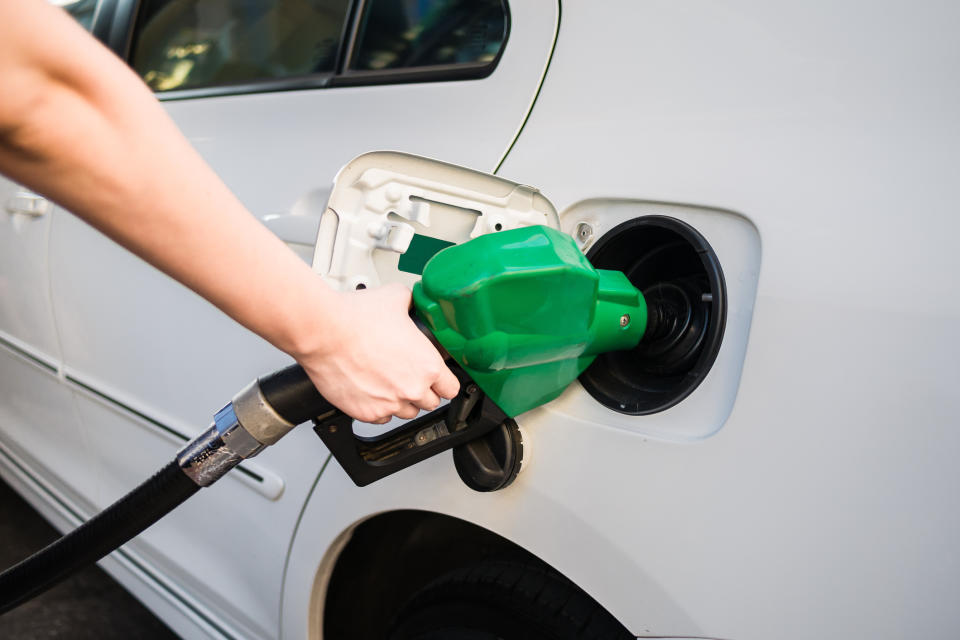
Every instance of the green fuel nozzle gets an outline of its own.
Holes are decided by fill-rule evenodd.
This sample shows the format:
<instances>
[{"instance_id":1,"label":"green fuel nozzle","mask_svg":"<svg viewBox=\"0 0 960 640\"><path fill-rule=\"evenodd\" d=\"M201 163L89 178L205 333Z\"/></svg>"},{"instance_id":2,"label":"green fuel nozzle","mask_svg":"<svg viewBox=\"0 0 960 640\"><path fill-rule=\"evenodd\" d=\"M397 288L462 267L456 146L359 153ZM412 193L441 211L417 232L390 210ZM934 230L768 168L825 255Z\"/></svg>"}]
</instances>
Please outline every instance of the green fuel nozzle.
<instances>
[{"instance_id":1,"label":"green fuel nozzle","mask_svg":"<svg viewBox=\"0 0 960 640\"><path fill-rule=\"evenodd\" d=\"M204 487L241 460L254 455L300 423L308 420L338 462L358 486L367 485L452 448L459 476L472 488L483 492L505 488L519 472L523 444L514 417L555 399L602 354L626 350L639 356L642 365L671 376L671 366L695 356L700 340L697 328L706 326L689 302L698 296L682 279L657 279L641 293L622 271L595 269L569 236L551 228L534 226L488 234L439 251L425 264L422 280L413 287L414 318L428 336L451 357L447 364L462 383L458 394L447 404L374 437L362 437L353 432L354 419L324 400L300 365L293 365L253 381L219 412L207 435L185 447L178 459L182 470Z\"/></svg>"},{"instance_id":2,"label":"green fuel nozzle","mask_svg":"<svg viewBox=\"0 0 960 640\"><path fill-rule=\"evenodd\" d=\"M73 571L99 559L145 529L198 490L213 483L239 463L253 456L308 419L335 459L358 486L367 485L452 448L456 470L465 484L478 491L494 491L508 486L520 471L525 444L513 417L555 399L603 353L636 348L644 370L668 377L687 371L700 358L715 307L714 294L723 292L722 277L705 290L685 273L671 279L656 273L643 295L621 271L595 269L569 236L548 227L534 226L488 234L441 251L430 259L413 291L415 312L436 341L456 362L449 365L462 384L459 393L447 404L376 437L359 437L352 431L353 419L325 400L300 365L294 364L253 381L216 414L212 425L182 447L174 460L137 489L44 550L0 574L0 614L44 591ZM706 362L709 369L722 333L723 301L716 303L720 318ZM637 248L631 243L623 249L630 254Z\"/></svg>"},{"instance_id":3,"label":"green fuel nozzle","mask_svg":"<svg viewBox=\"0 0 960 640\"><path fill-rule=\"evenodd\" d=\"M643 337L649 320L645 298L621 271L594 269L569 235L545 226L532 226L488 234L438 252L425 266L422 279L413 289L414 306L439 343L501 409L512 417L553 400L602 353L634 348Z\"/></svg>"}]
</instances>

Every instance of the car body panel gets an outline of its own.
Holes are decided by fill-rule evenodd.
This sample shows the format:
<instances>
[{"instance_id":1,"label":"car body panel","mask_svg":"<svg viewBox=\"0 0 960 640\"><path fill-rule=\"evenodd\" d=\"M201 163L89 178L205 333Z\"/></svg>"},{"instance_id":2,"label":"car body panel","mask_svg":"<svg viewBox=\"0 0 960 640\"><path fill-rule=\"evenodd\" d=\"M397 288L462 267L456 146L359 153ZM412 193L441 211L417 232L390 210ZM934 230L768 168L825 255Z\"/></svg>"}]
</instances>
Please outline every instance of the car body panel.
<instances>
[{"instance_id":1,"label":"car body panel","mask_svg":"<svg viewBox=\"0 0 960 640\"><path fill-rule=\"evenodd\" d=\"M300 524L306 541L321 527L324 542L388 505L443 511L479 524L517 542L574 580L638 635L747 638L886 637L954 634L959 623L953 603L960 592L960 516L950 507L958 481L955 378L957 316L954 187L960 162L960 91L950 78L959 56L949 25L956 23L956 8L941 5L924 12L908 2L771 5L757 2L713 3L620 2L601 13L591 6L566 3L556 52L534 111L499 173L539 187L562 210L594 197L699 205L742 214L758 231L763 253L742 376L731 414L711 438L676 443L563 416L563 399L518 419L532 440L532 463L509 489L492 496L463 492L448 462L435 461L389 483L335 503L324 495L348 490L329 468ZM299 625L311 576L301 575L297 555L318 560L297 532L285 592L285 622ZM337 524L319 521L343 510ZM285 627L294 638L303 627Z\"/></svg>"},{"instance_id":2,"label":"car body panel","mask_svg":"<svg viewBox=\"0 0 960 640\"><path fill-rule=\"evenodd\" d=\"M254 461L284 487L275 500L247 479L231 476L129 547L171 586L143 588L148 579L115 571L167 616L177 588L194 603L176 605L184 635L319 638L325 580L356 523L388 510L417 509L448 514L496 532L552 565L597 600L637 636L768 638L955 636L960 625L955 603L960 591L960 514L954 507L960 433L957 429L958 318L955 195L960 157L958 6L897 1L781 4L744 0L723 3L614 0L606 3L565 3L556 47L532 111L527 114L552 45L557 6L514 3L512 38L497 70L486 80L249 95L168 102L166 106L194 144L256 215L318 215L335 169L361 152L389 147L479 168L540 188L574 225L581 212L596 212L599 228L617 216L669 212L699 229L719 253L732 298L730 331L707 381L686 400L659 415L627 417L599 410L577 383L555 402L517 418L528 437L524 471L507 490L482 495L465 488L445 454L363 489L354 487L307 428ZM78 428L94 429L123 448L101 445L95 505L102 506L168 459L183 434L193 434L243 383L285 361L207 306L58 211L50 234L52 282L64 353L65 386L80 399ZM536 44L516 45L524 24L538 26ZM192 605L220 627L192 623ZM521 66L524 78L517 86L509 70ZM264 166L278 169L266 180L257 177ZM35 406L47 397L24 390ZM410 126L427 113L430 127Z\"/></svg>"}]
</instances>

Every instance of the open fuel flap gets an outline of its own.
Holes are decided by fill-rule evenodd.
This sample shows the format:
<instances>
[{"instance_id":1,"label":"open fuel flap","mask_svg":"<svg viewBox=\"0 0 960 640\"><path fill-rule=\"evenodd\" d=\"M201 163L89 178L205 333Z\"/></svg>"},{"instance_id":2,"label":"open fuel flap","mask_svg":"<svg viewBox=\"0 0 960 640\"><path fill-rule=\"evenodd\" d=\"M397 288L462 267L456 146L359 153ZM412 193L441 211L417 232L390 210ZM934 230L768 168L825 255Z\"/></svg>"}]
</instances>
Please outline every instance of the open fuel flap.
<instances>
[{"instance_id":1,"label":"open fuel flap","mask_svg":"<svg viewBox=\"0 0 960 640\"><path fill-rule=\"evenodd\" d=\"M477 436L458 438L453 457L460 477L474 490L489 491L507 487L520 471L526 443L514 417L541 409L574 412L579 419L640 430L657 414L675 413L703 383L719 358L727 327L728 293L718 254L683 209L647 211L628 202L578 203L559 216L551 203L536 189L484 173L397 152L373 152L356 158L338 173L320 225L313 267L335 288L349 291L398 281L412 288L418 317L465 381L463 389L491 401L499 418ZM380 477L376 465L386 465L392 456L417 457L412 450L453 434L461 423L452 415L461 409L467 422L476 401L457 397L443 424L434 420L420 433L406 428L401 439L347 435L336 429L317 431L341 462L354 459L357 476ZM670 422L656 419L653 432ZM617 215L599 215L605 207ZM691 437L681 429L673 436Z\"/></svg>"},{"instance_id":2,"label":"open fuel flap","mask_svg":"<svg viewBox=\"0 0 960 640\"><path fill-rule=\"evenodd\" d=\"M343 167L337 175L325 210L321 218L313 267L329 284L341 290L360 289L397 281L410 287L418 280L426 261L441 249L488 233L533 225L544 225L559 229L557 212L549 201L534 188L481 172L427 158L396 152L380 151L361 155Z\"/></svg>"}]
</instances>

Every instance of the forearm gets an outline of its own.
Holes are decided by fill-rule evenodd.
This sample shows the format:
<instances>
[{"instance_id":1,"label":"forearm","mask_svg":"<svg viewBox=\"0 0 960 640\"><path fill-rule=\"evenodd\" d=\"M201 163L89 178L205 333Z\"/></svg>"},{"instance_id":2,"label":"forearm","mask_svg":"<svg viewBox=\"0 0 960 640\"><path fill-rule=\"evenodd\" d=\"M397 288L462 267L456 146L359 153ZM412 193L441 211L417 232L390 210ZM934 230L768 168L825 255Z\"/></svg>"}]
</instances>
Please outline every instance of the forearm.
<instances>
[{"instance_id":1,"label":"forearm","mask_svg":"<svg viewBox=\"0 0 960 640\"><path fill-rule=\"evenodd\" d=\"M355 418L381 422L392 414L408 419L456 394L459 383L432 346L408 318L410 292L399 285L349 294L332 292L299 258L249 214L186 141L146 87L123 63L91 38L60 11L39 1L0 2L0 171L61 204L127 248L191 288L250 329L296 358L326 398ZM31 35L44 32L42 41Z\"/></svg>"},{"instance_id":2,"label":"forearm","mask_svg":"<svg viewBox=\"0 0 960 640\"><path fill-rule=\"evenodd\" d=\"M14 84L20 106L8 108L7 123L0 117L0 171L48 196L134 252L204 296L240 322L284 350L296 354L319 347L315 344L297 344L323 334L323 318L303 318L297 310L325 306L334 311L340 300L289 249L253 218L200 158L138 78L114 56L91 40L60 11L45 8L60 53L38 48L28 72ZM312 323L312 331L303 331L296 323Z\"/></svg>"}]
</instances>

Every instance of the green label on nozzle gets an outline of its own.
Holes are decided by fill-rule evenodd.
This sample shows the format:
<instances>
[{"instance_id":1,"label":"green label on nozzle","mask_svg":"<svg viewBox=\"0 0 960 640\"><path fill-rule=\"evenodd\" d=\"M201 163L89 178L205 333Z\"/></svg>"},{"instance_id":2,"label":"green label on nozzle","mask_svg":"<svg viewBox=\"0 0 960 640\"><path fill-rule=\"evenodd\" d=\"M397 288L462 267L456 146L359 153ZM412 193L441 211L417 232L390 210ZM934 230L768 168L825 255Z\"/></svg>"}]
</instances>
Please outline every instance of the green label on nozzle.
<instances>
[{"instance_id":1,"label":"green label on nozzle","mask_svg":"<svg viewBox=\"0 0 960 640\"><path fill-rule=\"evenodd\" d=\"M439 251L456 243L419 234L414 235L406 252L400 255L398 265L398 270L417 275L422 275L426 263Z\"/></svg>"}]
</instances>

